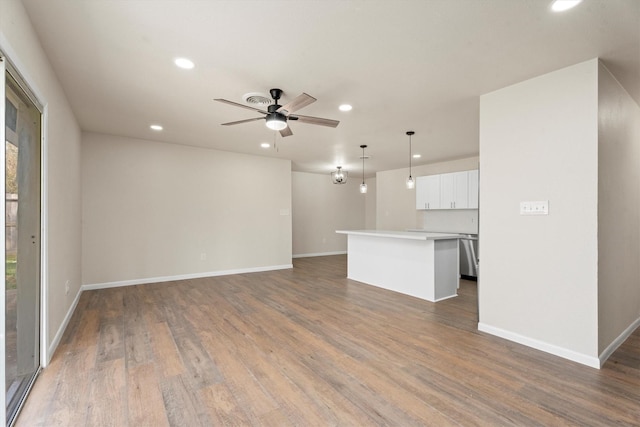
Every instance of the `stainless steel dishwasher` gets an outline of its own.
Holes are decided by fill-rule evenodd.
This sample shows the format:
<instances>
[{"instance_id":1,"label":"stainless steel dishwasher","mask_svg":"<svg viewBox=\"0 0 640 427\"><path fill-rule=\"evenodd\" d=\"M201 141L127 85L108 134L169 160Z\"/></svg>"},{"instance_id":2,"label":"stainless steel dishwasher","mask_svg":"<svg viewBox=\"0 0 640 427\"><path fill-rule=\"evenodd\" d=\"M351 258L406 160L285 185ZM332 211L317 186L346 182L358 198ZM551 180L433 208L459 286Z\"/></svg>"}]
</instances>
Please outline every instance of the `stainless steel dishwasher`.
<instances>
[{"instance_id":1,"label":"stainless steel dishwasher","mask_svg":"<svg viewBox=\"0 0 640 427\"><path fill-rule=\"evenodd\" d=\"M468 279L477 280L479 259L478 256L478 234L465 234L460 239L460 274L463 279Z\"/></svg>"}]
</instances>

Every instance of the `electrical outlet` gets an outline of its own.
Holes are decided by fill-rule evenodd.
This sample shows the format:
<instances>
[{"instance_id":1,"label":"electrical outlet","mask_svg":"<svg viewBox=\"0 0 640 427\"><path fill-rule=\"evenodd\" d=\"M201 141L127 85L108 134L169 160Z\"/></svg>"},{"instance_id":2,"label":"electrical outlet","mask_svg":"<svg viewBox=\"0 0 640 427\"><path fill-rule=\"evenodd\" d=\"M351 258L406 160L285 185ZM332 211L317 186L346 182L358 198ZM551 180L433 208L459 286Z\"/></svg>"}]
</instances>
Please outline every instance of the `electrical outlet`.
<instances>
[{"instance_id":1,"label":"electrical outlet","mask_svg":"<svg viewBox=\"0 0 640 427\"><path fill-rule=\"evenodd\" d=\"M200 260L202 261L206 260L207 256L207 254L205 253L201 253L200 256Z\"/></svg>"},{"instance_id":2,"label":"electrical outlet","mask_svg":"<svg viewBox=\"0 0 640 427\"><path fill-rule=\"evenodd\" d=\"M70 290L70 282L68 279L65 283L65 295L68 295Z\"/></svg>"}]
</instances>

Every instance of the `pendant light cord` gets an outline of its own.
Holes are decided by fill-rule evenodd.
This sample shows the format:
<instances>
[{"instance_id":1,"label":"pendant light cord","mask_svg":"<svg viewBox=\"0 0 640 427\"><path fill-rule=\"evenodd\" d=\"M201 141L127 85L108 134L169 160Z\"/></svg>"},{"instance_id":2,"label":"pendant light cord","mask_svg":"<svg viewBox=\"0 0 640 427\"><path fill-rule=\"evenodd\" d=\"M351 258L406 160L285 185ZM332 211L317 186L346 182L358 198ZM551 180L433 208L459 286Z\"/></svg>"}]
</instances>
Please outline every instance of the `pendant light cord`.
<instances>
[{"instance_id":1,"label":"pendant light cord","mask_svg":"<svg viewBox=\"0 0 640 427\"><path fill-rule=\"evenodd\" d=\"M410 143L409 158L410 174L409 178L412 178L412 147L411 138L412 134L410 133L409 132Z\"/></svg>"}]
</instances>

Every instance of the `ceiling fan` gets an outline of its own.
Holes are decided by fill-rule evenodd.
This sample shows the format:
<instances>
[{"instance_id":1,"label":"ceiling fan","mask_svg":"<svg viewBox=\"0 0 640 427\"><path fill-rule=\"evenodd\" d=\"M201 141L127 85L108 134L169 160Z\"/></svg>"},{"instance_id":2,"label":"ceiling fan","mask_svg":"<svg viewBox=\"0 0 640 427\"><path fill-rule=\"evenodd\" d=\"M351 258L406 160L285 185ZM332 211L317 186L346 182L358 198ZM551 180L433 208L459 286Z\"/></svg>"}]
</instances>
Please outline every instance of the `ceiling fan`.
<instances>
[{"instance_id":1,"label":"ceiling fan","mask_svg":"<svg viewBox=\"0 0 640 427\"><path fill-rule=\"evenodd\" d=\"M293 134L287 122L290 120L296 120L304 123L332 127L338 127L339 121L328 119L301 115L292 113L316 101L317 99L305 93L303 93L284 105L279 105L278 102L283 92L281 89L274 88L270 90L270 94L274 101L274 104L268 106L266 111L260 109L223 99L213 99L216 101L243 108L258 112L266 116L231 122L221 124L225 126L240 124L265 119L267 128L279 131L284 138Z\"/></svg>"}]
</instances>

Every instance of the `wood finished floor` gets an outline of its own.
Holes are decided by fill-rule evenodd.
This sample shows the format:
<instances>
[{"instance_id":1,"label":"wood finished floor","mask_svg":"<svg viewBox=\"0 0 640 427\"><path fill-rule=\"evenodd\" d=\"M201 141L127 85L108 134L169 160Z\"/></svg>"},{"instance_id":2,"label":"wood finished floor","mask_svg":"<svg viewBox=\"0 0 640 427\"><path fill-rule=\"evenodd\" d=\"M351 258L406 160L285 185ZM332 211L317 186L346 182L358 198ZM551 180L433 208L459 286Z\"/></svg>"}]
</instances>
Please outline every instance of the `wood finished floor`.
<instances>
[{"instance_id":1,"label":"wood finished floor","mask_svg":"<svg viewBox=\"0 0 640 427\"><path fill-rule=\"evenodd\" d=\"M249 425L282 426L456 425L471 426L640 425L640 329L618 349L601 370L590 368L477 331L476 283L461 280L460 297L434 304L346 279L346 256L295 259L293 269L91 291L84 293L52 361L38 379L16 425L21 426L170 426Z\"/></svg>"}]
</instances>

